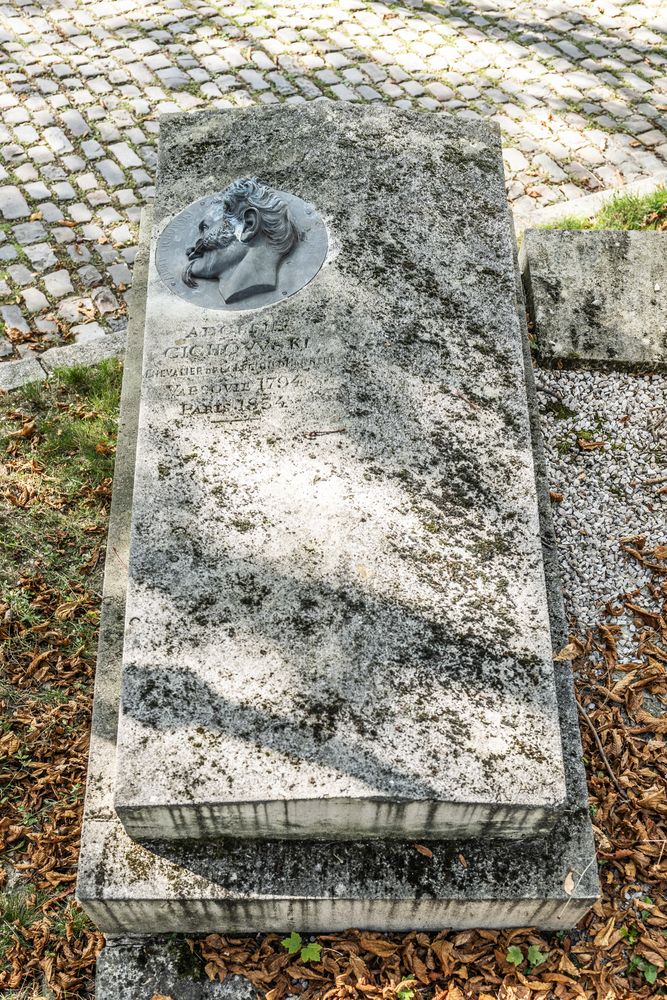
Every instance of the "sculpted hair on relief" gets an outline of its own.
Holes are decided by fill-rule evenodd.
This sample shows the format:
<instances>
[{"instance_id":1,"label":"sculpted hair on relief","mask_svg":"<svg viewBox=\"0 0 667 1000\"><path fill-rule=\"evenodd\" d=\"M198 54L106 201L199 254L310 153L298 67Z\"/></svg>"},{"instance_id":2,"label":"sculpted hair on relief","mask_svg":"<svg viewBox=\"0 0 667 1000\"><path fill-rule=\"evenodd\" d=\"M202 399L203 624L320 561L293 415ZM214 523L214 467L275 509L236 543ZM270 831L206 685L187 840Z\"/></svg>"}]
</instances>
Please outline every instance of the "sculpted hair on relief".
<instances>
[{"instance_id":1,"label":"sculpted hair on relief","mask_svg":"<svg viewBox=\"0 0 667 1000\"><path fill-rule=\"evenodd\" d=\"M282 257L287 255L299 240L299 233L291 217L286 204L272 189L252 178L236 180L224 190L220 198L214 200L214 205L221 202L224 210L240 222L245 208L254 208L259 213L261 232Z\"/></svg>"},{"instance_id":2,"label":"sculpted hair on relief","mask_svg":"<svg viewBox=\"0 0 667 1000\"><path fill-rule=\"evenodd\" d=\"M286 204L275 191L253 178L235 180L211 201L209 215L214 225L200 224L198 240L187 252L188 262L182 274L184 283L189 287L196 287L197 283L192 272L196 261L209 251L225 248L236 240L240 241L244 223L243 216L247 209L256 210L259 222L257 236L265 239L276 254L278 260L283 260L297 244L301 236Z\"/></svg>"}]
</instances>

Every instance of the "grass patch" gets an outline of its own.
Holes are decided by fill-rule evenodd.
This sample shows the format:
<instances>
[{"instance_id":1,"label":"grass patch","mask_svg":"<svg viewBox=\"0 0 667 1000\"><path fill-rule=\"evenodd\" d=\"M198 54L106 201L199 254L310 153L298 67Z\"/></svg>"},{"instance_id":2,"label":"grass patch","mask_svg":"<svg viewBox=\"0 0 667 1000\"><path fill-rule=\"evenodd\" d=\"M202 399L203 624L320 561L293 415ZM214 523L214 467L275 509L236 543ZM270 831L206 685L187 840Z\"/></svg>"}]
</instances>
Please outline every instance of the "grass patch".
<instances>
[{"instance_id":1,"label":"grass patch","mask_svg":"<svg viewBox=\"0 0 667 1000\"><path fill-rule=\"evenodd\" d=\"M619 194L604 204L599 213L591 219L568 216L541 226L539 228L577 230L667 230L667 189L661 188L647 195Z\"/></svg>"},{"instance_id":2,"label":"grass patch","mask_svg":"<svg viewBox=\"0 0 667 1000\"><path fill-rule=\"evenodd\" d=\"M59 372L45 384L32 383L18 396L7 397L8 404L0 417L0 445L5 456L3 502L0 506L0 582L8 609L15 620L33 628L41 619L41 609L31 590L20 583L22 577L40 575L46 588L56 588L61 596L61 616L74 623L82 617L77 614L68 615L66 605L81 598L81 566L73 574L71 565L85 555L91 572L99 562L100 540L106 529L106 520L100 520L100 506L106 507L112 477L121 371L120 363L114 359L93 368L76 368Z\"/></svg>"},{"instance_id":3,"label":"grass patch","mask_svg":"<svg viewBox=\"0 0 667 1000\"><path fill-rule=\"evenodd\" d=\"M73 900L86 769L104 541L106 536L122 368L116 359L91 367L58 371L48 380L0 397L0 761L3 777L0 812L11 824L3 829L6 867L0 873L0 995L38 997L44 983L59 996L88 997L94 963L101 939ZM13 868L16 878L10 889L4 886Z\"/></svg>"}]
</instances>

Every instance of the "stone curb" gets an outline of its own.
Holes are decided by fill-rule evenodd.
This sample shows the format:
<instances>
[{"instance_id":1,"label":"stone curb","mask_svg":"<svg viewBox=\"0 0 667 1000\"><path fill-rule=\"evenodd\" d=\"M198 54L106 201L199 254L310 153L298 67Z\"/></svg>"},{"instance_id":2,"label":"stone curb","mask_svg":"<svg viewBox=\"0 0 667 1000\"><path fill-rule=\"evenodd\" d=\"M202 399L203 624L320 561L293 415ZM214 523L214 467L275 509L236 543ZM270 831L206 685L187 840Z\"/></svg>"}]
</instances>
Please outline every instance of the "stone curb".
<instances>
[{"instance_id":1,"label":"stone curb","mask_svg":"<svg viewBox=\"0 0 667 1000\"><path fill-rule=\"evenodd\" d=\"M42 354L0 364L0 392L14 390L32 382L45 380L57 368L96 364L106 359L122 355L125 349L126 336L124 332L108 334L104 338L86 343L50 348Z\"/></svg>"}]
</instances>

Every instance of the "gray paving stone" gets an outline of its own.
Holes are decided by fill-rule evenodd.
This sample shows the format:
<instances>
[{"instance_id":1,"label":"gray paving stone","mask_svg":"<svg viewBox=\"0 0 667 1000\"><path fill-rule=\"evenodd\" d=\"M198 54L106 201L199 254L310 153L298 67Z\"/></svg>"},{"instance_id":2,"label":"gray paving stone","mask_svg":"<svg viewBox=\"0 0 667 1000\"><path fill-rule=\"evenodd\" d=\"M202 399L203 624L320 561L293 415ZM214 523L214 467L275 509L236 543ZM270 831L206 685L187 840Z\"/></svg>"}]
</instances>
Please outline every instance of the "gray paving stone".
<instances>
[{"instance_id":1,"label":"gray paving stone","mask_svg":"<svg viewBox=\"0 0 667 1000\"><path fill-rule=\"evenodd\" d=\"M647 132L643 132L640 136L640 141L647 146L656 146L666 142L666 135L657 130L651 130Z\"/></svg>"},{"instance_id":2,"label":"gray paving stone","mask_svg":"<svg viewBox=\"0 0 667 1000\"><path fill-rule=\"evenodd\" d=\"M82 243L77 242L72 246L67 246L67 253L71 260L78 264L89 262L91 258L91 253L87 246Z\"/></svg>"},{"instance_id":3,"label":"gray paving stone","mask_svg":"<svg viewBox=\"0 0 667 1000\"><path fill-rule=\"evenodd\" d=\"M79 111L73 108L68 108L61 113L61 118L65 126L71 134L78 138L88 134L90 129L87 123Z\"/></svg>"},{"instance_id":4,"label":"gray paving stone","mask_svg":"<svg viewBox=\"0 0 667 1000\"><path fill-rule=\"evenodd\" d=\"M67 206L67 212L69 216L73 221L81 223L90 221L92 218L92 213L88 207L81 203L76 203Z\"/></svg>"},{"instance_id":5,"label":"gray paving stone","mask_svg":"<svg viewBox=\"0 0 667 1000\"><path fill-rule=\"evenodd\" d=\"M32 200L39 201L50 198L52 194L42 181L38 181L36 182L25 184L25 190L27 194Z\"/></svg>"},{"instance_id":6,"label":"gray paving stone","mask_svg":"<svg viewBox=\"0 0 667 1000\"><path fill-rule=\"evenodd\" d=\"M15 137L21 145L25 146L33 143L37 141L39 137L38 131L31 125L23 125L15 128L14 133Z\"/></svg>"},{"instance_id":7,"label":"gray paving stone","mask_svg":"<svg viewBox=\"0 0 667 1000\"><path fill-rule=\"evenodd\" d=\"M44 284L49 295L55 298L60 298L65 295L70 294L73 290L69 274L65 269L62 269L43 276Z\"/></svg>"},{"instance_id":8,"label":"gray paving stone","mask_svg":"<svg viewBox=\"0 0 667 1000\"><path fill-rule=\"evenodd\" d=\"M38 180L39 176L38 172L32 164L25 163L18 166L14 171L15 175L24 183Z\"/></svg>"},{"instance_id":9,"label":"gray paving stone","mask_svg":"<svg viewBox=\"0 0 667 1000\"><path fill-rule=\"evenodd\" d=\"M96 309L100 315L117 312L119 304L117 298L110 289L104 287L96 288L92 293L92 298L95 304Z\"/></svg>"},{"instance_id":10,"label":"gray paving stone","mask_svg":"<svg viewBox=\"0 0 667 1000\"><path fill-rule=\"evenodd\" d=\"M70 184L65 181L54 183L53 188L53 193L56 199L60 201L76 199L76 193Z\"/></svg>"},{"instance_id":11,"label":"gray paving stone","mask_svg":"<svg viewBox=\"0 0 667 1000\"><path fill-rule=\"evenodd\" d=\"M44 129L43 137L56 154L71 152L73 147L63 130L55 126Z\"/></svg>"},{"instance_id":12,"label":"gray paving stone","mask_svg":"<svg viewBox=\"0 0 667 1000\"><path fill-rule=\"evenodd\" d=\"M113 161L109 159L102 159L97 162L96 166L108 186L115 187L125 183L126 179L122 169Z\"/></svg>"},{"instance_id":13,"label":"gray paving stone","mask_svg":"<svg viewBox=\"0 0 667 1000\"><path fill-rule=\"evenodd\" d=\"M44 240L47 236L47 231L40 221L31 222L19 224L13 227L12 232L17 242L24 246L31 244L40 240Z\"/></svg>"},{"instance_id":14,"label":"gray paving stone","mask_svg":"<svg viewBox=\"0 0 667 1000\"><path fill-rule=\"evenodd\" d=\"M23 264L16 264L11 266L7 269L12 281L16 284L23 286L30 284L34 280L35 276L34 272L28 268Z\"/></svg>"},{"instance_id":15,"label":"gray paving stone","mask_svg":"<svg viewBox=\"0 0 667 1000\"><path fill-rule=\"evenodd\" d=\"M96 139L85 140L81 145L81 148L85 156L89 159L97 159L104 156L104 149Z\"/></svg>"},{"instance_id":16,"label":"gray paving stone","mask_svg":"<svg viewBox=\"0 0 667 1000\"><path fill-rule=\"evenodd\" d=\"M56 227L50 231L58 244L62 244L71 242L75 240L75 235L71 228L63 227Z\"/></svg>"},{"instance_id":17,"label":"gray paving stone","mask_svg":"<svg viewBox=\"0 0 667 1000\"><path fill-rule=\"evenodd\" d=\"M95 249L96 255L103 261L105 265L113 264L118 261L118 251L112 246L105 244L100 244Z\"/></svg>"},{"instance_id":18,"label":"gray paving stone","mask_svg":"<svg viewBox=\"0 0 667 1000\"><path fill-rule=\"evenodd\" d=\"M81 226L81 233L84 240L96 242L105 237L103 229L99 226L93 223L88 223Z\"/></svg>"},{"instance_id":19,"label":"gray paving stone","mask_svg":"<svg viewBox=\"0 0 667 1000\"><path fill-rule=\"evenodd\" d=\"M102 275L98 269L90 264L88 264L78 269L78 274L80 282L86 287L91 287L98 284L102 281Z\"/></svg>"},{"instance_id":20,"label":"gray paving stone","mask_svg":"<svg viewBox=\"0 0 667 1000\"><path fill-rule=\"evenodd\" d=\"M51 247L48 243L42 243L38 244L33 244L26 246L25 251L34 269L42 272L57 263L57 259Z\"/></svg>"},{"instance_id":21,"label":"gray paving stone","mask_svg":"<svg viewBox=\"0 0 667 1000\"><path fill-rule=\"evenodd\" d=\"M71 330L77 344L82 344L97 340L105 337L105 332L102 326L96 322L81 324L73 326Z\"/></svg>"},{"instance_id":22,"label":"gray paving stone","mask_svg":"<svg viewBox=\"0 0 667 1000\"><path fill-rule=\"evenodd\" d=\"M40 312L48 306L48 301L44 295L39 289L33 287L22 290L22 296L27 309L30 313Z\"/></svg>"},{"instance_id":23,"label":"gray paving stone","mask_svg":"<svg viewBox=\"0 0 667 1000\"><path fill-rule=\"evenodd\" d=\"M85 297L74 297L72 298L63 300L58 307L57 314L58 318L69 324L76 324L86 317L90 318L94 313L94 309L92 299Z\"/></svg>"},{"instance_id":24,"label":"gray paving stone","mask_svg":"<svg viewBox=\"0 0 667 1000\"><path fill-rule=\"evenodd\" d=\"M142 162L136 154L126 142L114 143L109 146L109 150L116 158L123 167L129 168L141 166ZM97 169L102 169L102 163L99 163Z\"/></svg>"},{"instance_id":25,"label":"gray paving stone","mask_svg":"<svg viewBox=\"0 0 667 1000\"><path fill-rule=\"evenodd\" d=\"M19 188L13 185L8 185L0 188L0 212L5 220L13 220L19 218L30 216L30 208Z\"/></svg>"},{"instance_id":26,"label":"gray paving stone","mask_svg":"<svg viewBox=\"0 0 667 1000\"><path fill-rule=\"evenodd\" d=\"M353 102L360 99L356 93L350 88L343 83L334 85L331 89L336 98L340 100Z\"/></svg>"},{"instance_id":27,"label":"gray paving stone","mask_svg":"<svg viewBox=\"0 0 667 1000\"><path fill-rule=\"evenodd\" d=\"M109 272L113 281L116 286L122 285L129 286L132 280L132 273L126 264L114 264L109 267Z\"/></svg>"},{"instance_id":28,"label":"gray paving stone","mask_svg":"<svg viewBox=\"0 0 667 1000\"><path fill-rule=\"evenodd\" d=\"M0 312L4 325L7 330L15 330L22 334L26 334L30 332L30 327L23 315L20 309L17 305L5 305L0 307Z\"/></svg>"},{"instance_id":29,"label":"gray paving stone","mask_svg":"<svg viewBox=\"0 0 667 1000\"><path fill-rule=\"evenodd\" d=\"M58 334L59 328L56 322L48 318L36 317L33 322L35 329L40 333L50 335L44 340L49 342L53 339L51 335Z\"/></svg>"}]
</instances>

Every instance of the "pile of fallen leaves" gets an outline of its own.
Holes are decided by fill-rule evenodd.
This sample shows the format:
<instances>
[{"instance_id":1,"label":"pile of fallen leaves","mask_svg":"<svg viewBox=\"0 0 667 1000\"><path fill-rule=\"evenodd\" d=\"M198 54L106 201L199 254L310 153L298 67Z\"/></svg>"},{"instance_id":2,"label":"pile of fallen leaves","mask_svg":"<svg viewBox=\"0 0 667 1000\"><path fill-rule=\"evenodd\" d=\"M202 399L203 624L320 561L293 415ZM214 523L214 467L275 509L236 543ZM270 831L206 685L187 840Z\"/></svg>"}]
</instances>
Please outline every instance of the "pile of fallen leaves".
<instances>
[{"instance_id":1,"label":"pile of fallen leaves","mask_svg":"<svg viewBox=\"0 0 667 1000\"><path fill-rule=\"evenodd\" d=\"M36 625L34 655L12 656L10 640L1 655L4 697L0 698L0 711L5 719L11 712L11 728L0 736L0 784L3 790L3 807L0 822L0 847L9 865L0 871L0 886L20 903L19 913L25 913L28 919L9 921L4 913L3 953L0 957L0 987L11 988L43 979L57 996L89 987L93 961L101 945L101 936L78 915L72 901L78 858L83 789L85 785L91 702L89 688L93 659L72 648L59 629L57 597L38 577L19 581L26 595L31 595L45 615L53 616L53 628ZM16 627L5 605L0 604L0 642L11 639ZM62 693L52 704L32 694L46 683ZM10 698L6 695L8 684L13 687Z\"/></svg>"},{"instance_id":2,"label":"pile of fallen leaves","mask_svg":"<svg viewBox=\"0 0 667 1000\"><path fill-rule=\"evenodd\" d=\"M651 577L646 585L608 607L604 623L584 638L572 640L593 819L599 852L603 897L575 932L545 935L530 929L382 935L358 930L302 940L296 931L286 939L270 934L238 939L214 934L190 942L211 981L236 973L246 976L268 1000L300 995L303 1000L344 1000L351 997L388 1000L519 1000L648 998L667 992L667 911L667 814L665 744L667 722L660 713L667 697L667 546L648 551L640 537L625 542L626 556ZM57 405L46 413L6 409L11 429L1 472L0 539L26 537L33 515L53 514L40 538L5 556L3 586L11 586L14 603L0 596L0 780L2 788L0 839L6 865L0 869L0 991L45 985L56 998L91 997L95 961L102 939L73 902L86 760L100 584L101 554L110 490L109 476L88 471L76 487L64 492L54 479L54 468L39 457L45 419L58 420ZM620 625L635 624L633 656L619 657ZM79 411L82 420L92 419L84 401L60 400L70 416ZM111 447L107 438L90 447L104 462ZM73 534L72 523L78 518L80 531Z\"/></svg>"},{"instance_id":3,"label":"pile of fallen leaves","mask_svg":"<svg viewBox=\"0 0 667 1000\"><path fill-rule=\"evenodd\" d=\"M114 393L119 388L119 368L109 365L97 372L62 385L55 377L48 386L27 394L18 406L12 396L0 410L0 584L0 813L0 990L13 990L25 986L47 987L55 997L92 995L94 963L103 939L73 901L87 763L103 551L111 489ZM106 405L90 405L90 395L105 397Z\"/></svg>"},{"instance_id":4,"label":"pile of fallen leaves","mask_svg":"<svg viewBox=\"0 0 667 1000\"><path fill-rule=\"evenodd\" d=\"M650 573L649 582L607 608L607 620L583 640L573 639L566 652L574 657L592 814L600 864L603 897L575 931L563 934L540 933L530 929L381 935L358 930L320 936L306 944L305 956L297 934L282 940L278 935L238 938L213 934L190 943L202 959L208 979L223 979L229 974L245 975L268 1000L298 995L304 1000L344 1000L354 996L374 1000L517 1000L649 998L667 992L667 800L666 717L654 710L667 702L667 545L646 552L643 539L635 537L624 542L625 553ZM617 642L622 623L634 623L636 648L630 661L619 660Z\"/></svg>"},{"instance_id":5,"label":"pile of fallen leaves","mask_svg":"<svg viewBox=\"0 0 667 1000\"><path fill-rule=\"evenodd\" d=\"M642 227L649 229L654 229L659 231L663 231L667 230L667 201L660 205L653 211L647 213L643 220Z\"/></svg>"}]
</instances>

